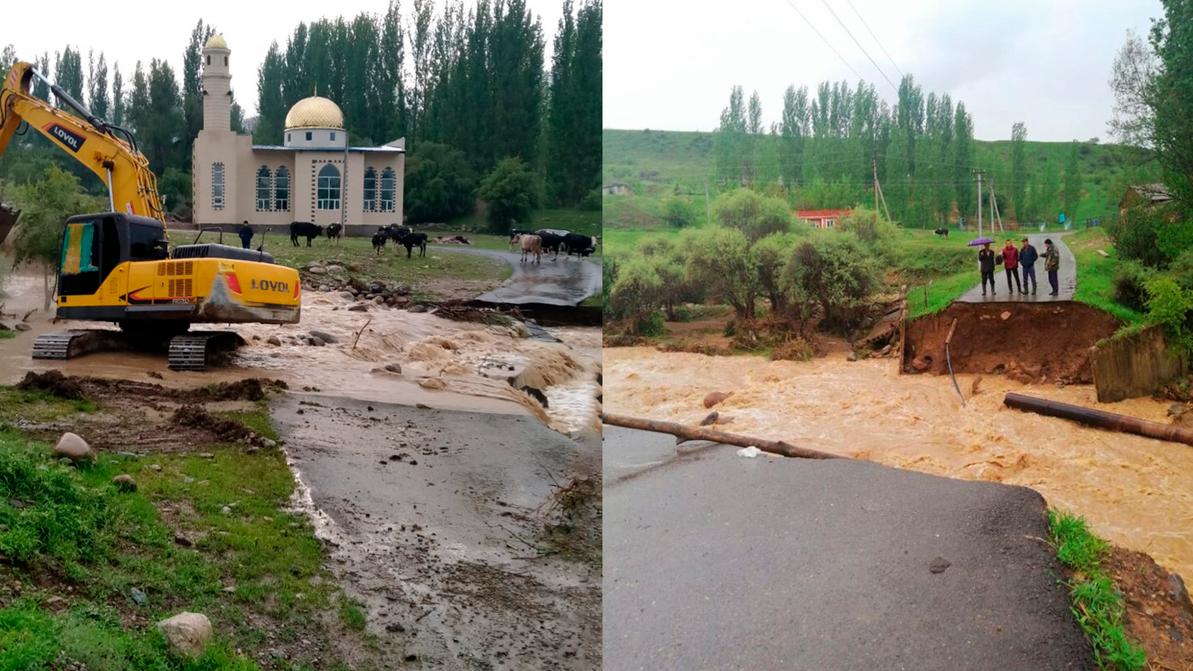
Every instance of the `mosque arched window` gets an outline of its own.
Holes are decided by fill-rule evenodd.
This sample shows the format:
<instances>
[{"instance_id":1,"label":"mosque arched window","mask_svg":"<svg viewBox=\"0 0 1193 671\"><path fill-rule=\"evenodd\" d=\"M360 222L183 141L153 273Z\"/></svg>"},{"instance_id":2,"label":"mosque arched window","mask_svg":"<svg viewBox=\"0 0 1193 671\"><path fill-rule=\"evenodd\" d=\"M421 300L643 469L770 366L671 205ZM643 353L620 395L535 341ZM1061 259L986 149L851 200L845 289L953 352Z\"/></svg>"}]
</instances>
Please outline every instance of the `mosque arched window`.
<instances>
[{"instance_id":1,"label":"mosque arched window","mask_svg":"<svg viewBox=\"0 0 1193 671\"><path fill-rule=\"evenodd\" d=\"M260 166L256 175L256 211L269 211L271 208L271 180L272 174L268 167L264 166Z\"/></svg>"},{"instance_id":2,"label":"mosque arched window","mask_svg":"<svg viewBox=\"0 0 1193 671\"><path fill-rule=\"evenodd\" d=\"M386 212L393 212L395 207L396 173L392 168L387 167L382 171L380 191L380 210Z\"/></svg>"},{"instance_id":3,"label":"mosque arched window","mask_svg":"<svg viewBox=\"0 0 1193 671\"><path fill-rule=\"evenodd\" d=\"M288 169L284 166L279 166L275 172L274 189L274 208L278 211L289 211L290 189L290 178Z\"/></svg>"},{"instance_id":4,"label":"mosque arched window","mask_svg":"<svg viewBox=\"0 0 1193 671\"><path fill-rule=\"evenodd\" d=\"M374 167L369 167L364 171L363 182L363 211L369 212L377 210L377 195L376 191L377 183L377 176Z\"/></svg>"},{"instance_id":5,"label":"mosque arched window","mask_svg":"<svg viewBox=\"0 0 1193 671\"><path fill-rule=\"evenodd\" d=\"M212 207L216 210L221 210L224 208L225 196L225 165L221 162L216 162L212 164Z\"/></svg>"},{"instance_id":6,"label":"mosque arched window","mask_svg":"<svg viewBox=\"0 0 1193 671\"><path fill-rule=\"evenodd\" d=\"M341 179L340 172L333 164L326 164L318 171L317 182L316 207L320 210L336 210L341 208Z\"/></svg>"}]
</instances>

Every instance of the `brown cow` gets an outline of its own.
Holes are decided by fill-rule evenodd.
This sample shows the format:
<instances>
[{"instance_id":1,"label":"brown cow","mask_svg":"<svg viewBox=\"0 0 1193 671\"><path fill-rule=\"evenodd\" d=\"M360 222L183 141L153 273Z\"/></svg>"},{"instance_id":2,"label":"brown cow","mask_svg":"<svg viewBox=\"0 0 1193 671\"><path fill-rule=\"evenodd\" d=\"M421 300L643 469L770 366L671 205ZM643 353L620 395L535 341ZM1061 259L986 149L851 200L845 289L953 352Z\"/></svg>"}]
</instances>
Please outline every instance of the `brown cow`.
<instances>
[{"instance_id":1,"label":"brown cow","mask_svg":"<svg viewBox=\"0 0 1193 671\"><path fill-rule=\"evenodd\" d=\"M520 234L517 239L522 253L521 261L525 262L529 253L533 255L536 263L541 263L542 247L542 242L540 236L525 234Z\"/></svg>"}]
</instances>

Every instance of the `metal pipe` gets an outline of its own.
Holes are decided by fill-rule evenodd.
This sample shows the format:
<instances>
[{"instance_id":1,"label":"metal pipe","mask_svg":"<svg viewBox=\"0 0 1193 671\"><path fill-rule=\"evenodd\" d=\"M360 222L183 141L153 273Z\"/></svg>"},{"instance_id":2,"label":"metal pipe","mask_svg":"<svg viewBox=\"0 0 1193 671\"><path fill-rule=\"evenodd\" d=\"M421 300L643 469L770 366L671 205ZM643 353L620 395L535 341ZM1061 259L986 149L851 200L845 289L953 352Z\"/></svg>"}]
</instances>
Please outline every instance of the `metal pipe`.
<instances>
[{"instance_id":1,"label":"metal pipe","mask_svg":"<svg viewBox=\"0 0 1193 671\"><path fill-rule=\"evenodd\" d=\"M1004 398L1004 404L1009 407L1030 412L1072 420L1096 427L1114 431L1130 433L1156 439L1182 443L1193 446L1193 430L1138 418L1030 396L1009 391Z\"/></svg>"},{"instance_id":2,"label":"metal pipe","mask_svg":"<svg viewBox=\"0 0 1193 671\"><path fill-rule=\"evenodd\" d=\"M951 340L954 334L958 319L954 317L945 341L946 362L953 385L957 393L961 400L963 406L966 406L966 401L958 385L951 362L950 348Z\"/></svg>"},{"instance_id":3,"label":"metal pipe","mask_svg":"<svg viewBox=\"0 0 1193 671\"><path fill-rule=\"evenodd\" d=\"M603 423L627 428L660 433L668 433L685 440L701 440L744 447L756 447L762 451L788 457L819 459L828 459L845 458L840 455L794 446L782 441L774 441L703 428L691 427L672 422L644 419L607 413L601 415Z\"/></svg>"},{"instance_id":4,"label":"metal pipe","mask_svg":"<svg viewBox=\"0 0 1193 671\"><path fill-rule=\"evenodd\" d=\"M107 185L109 193L110 211L115 212L114 194L112 184L112 170L110 165L105 165L107 176Z\"/></svg>"}]
</instances>

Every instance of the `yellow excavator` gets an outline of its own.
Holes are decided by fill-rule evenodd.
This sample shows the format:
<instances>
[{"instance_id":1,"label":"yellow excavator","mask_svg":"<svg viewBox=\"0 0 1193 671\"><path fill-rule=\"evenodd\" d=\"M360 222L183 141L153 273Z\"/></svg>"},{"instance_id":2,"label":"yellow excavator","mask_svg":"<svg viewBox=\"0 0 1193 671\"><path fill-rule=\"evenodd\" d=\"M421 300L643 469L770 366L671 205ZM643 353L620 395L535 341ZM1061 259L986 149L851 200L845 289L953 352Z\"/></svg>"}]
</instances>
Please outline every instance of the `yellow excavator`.
<instances>
[{"instance_id":1,"label":"yellow excavator","mask_svg":"<svg viewBox=\"0 0 1193 671\"><path fill-rule=\"evenodd\" d=\"M276 264L267 252L216 244L170 245L156 179L131 132L99 118L24 61L15 63L0 89L0 156L22 123L44 135L49 141L95 173L107 185L110 212L74 215L65 222L57 268L57 319L115 322L122 330L78 330L40 335L34 343L33 358L65 359L96 350L129 347L168 347L170 368L201 371L211 359L239 345L241 339L233 332L188 332L191 323L297 323L300 317L301 287L297 270ZM30 94L34 78L43 81L72 115Z\"/></svg>"}]
</instances>

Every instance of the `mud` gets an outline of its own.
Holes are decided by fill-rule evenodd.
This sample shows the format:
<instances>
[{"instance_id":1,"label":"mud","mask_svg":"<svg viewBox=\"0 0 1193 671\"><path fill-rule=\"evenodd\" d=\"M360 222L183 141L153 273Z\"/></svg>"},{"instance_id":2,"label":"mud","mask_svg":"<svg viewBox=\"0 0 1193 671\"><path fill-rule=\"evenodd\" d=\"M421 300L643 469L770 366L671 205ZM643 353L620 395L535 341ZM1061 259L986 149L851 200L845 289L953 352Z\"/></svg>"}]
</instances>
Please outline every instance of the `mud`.
<instances>
[{"instance_id":1,"label":"mud","mask_svg":"<svg viewBox=\"0 0 1193 671\"><path fill-rule=\"evenodd\" d=\"M958 320L950 347L953 368L957 373L1002 374L1022 382L1041 382L1092 383L1088 349L1094 343L1113 334L1120 325L1116 318L1092 307L1072 302L1058 302L1047 304L1023 303L971 304L957 302L941 313L911 321L907 328L906 372L948 373L944 346L953 318Z\"/></svg>"},{"instance_id":2,"label":"mud","mask_svg":"<svg viewBox=\"0 0 1193 671\"><path fill-rule=\"evenodd\" d=\"M600 669L600 567L599 448L594 441L574 443L527 418L385 405L324 396L306 402L290 394L274 406L274 419L284 440L286 454L301 484L294 505L314 517L317 535L329 545L333 573L366 608L369 629L386 659L404 660L416 668L481 669Z\"/></svg>"},{"instance_id":3,"label":"mud","mask_svg":"<svg viewBox=\"0 0 1193 671\"><path fill-rule=\"evenodd\" d=\"M605 349L606 409L610 412L697 425L708 413L702 402L709 392L735 392L716 409L734 418L733 431L920 471L966 479L995 481L1032 487L1045 496L1051 506L1084 515L1097 534L1125 548L1148 553L1167 569L1193 576L1193 451L1185 446L1094 429L1069 422L1006 409L1001 402L1006 391L1015 391L1167 423L1168 403L1144 398L1099 405L1092 385L1021 384L1004 376L958 375L968 402L963 408L947 377L900 375L896 362L879 360L847 361L841 353L808 362L769 361L755 356L711 357L638 347Z\"/></svg>"},{"instance_id":4,"label":"mud","mask_svg":"<svg viewBox=\"0 0 1193 671\"><path fill-rule=\"evenodd\" d=\"M1193 606L1185 584L1179 575L1167 571L1146 554L1113 547L1102 566L1113 579L1126 604L1125 628L1129 638L1143 647L1146 653L1150 668L1183 671L1193 669Z\"/></svg>"},{"instance_id":5,"label":"mud","mask_svg":"<svg viewBox=\"0 0 1193 671\"><path fill-rule=\"evenodd\" d=\"M295 389L318 390L354 398L474 411L527 414L570 436L599 432L596 378L600 375L600 336L597 328L567 327L547 329L560 343L526 337L527 331L514 325L459 322L428 314L369 304L362 313L347 310L361 303L335 292L304 292L301 324L274 325L246 324L230 326L248 343L231 355L228 365L199 373L168 370L164 356L135 352L94 354L63 362L31 360L32 340L41 333L72 328L105 328L103 323L65 321L52 325L47 313L37 311L29 320L34 329L0 341L0 384L18 382L27 371L60 370L68 375L136 380L152 376L167 388L182 388L221 382L233 383L247 377L275 377ZM18 272L6 279L8 311L41 308L41 278ZM513 386L506 377L489 375L495 365L512 366L527 381ZM541 391L550 399L547 409L532 395L519 390L523 383ZM311 338L312 329L331 336L334 342Z\"/></svg>"}]
</instances>

